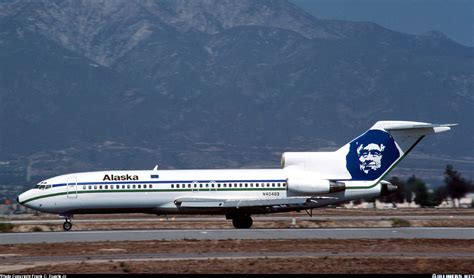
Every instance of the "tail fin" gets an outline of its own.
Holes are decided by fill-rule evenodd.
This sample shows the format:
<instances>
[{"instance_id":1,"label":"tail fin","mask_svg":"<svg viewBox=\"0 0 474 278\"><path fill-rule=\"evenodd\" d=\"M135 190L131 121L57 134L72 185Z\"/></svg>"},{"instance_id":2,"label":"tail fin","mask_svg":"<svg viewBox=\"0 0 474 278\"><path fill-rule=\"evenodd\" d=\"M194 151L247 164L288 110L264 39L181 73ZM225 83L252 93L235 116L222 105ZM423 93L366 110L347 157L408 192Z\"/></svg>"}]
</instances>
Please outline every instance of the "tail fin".
<instances>
[{"instance_id":1,"label":"tail fin","mask_svg":"<svg viewBox=\"0 0 474 278\"><path fill-rule=\"evenodd\" d=\"M453 124L438 125L434 124L420 122L398 121L379 121L366 132L334 152L314 152L284 153L282 160L284 168L291 167L300 170L310 171L322 179L343 180L368 181L380 180L392 170L426 135L448 131Z\"/></svg>"},{"instance_id":2,"label":"tail fin","mask_svg":"<svg viewBox=\"0 0 474 278\"><path fill-rule=\"evenodd\" d=\"M352 180L376 180L382 178L389 172L427 135L448 131L453 124L437 125L428 123L400 121L379 121L366 132L338 150L337 153L342 154L346 153L346 169L350 174Z\"/></svg>"}]
</instances>

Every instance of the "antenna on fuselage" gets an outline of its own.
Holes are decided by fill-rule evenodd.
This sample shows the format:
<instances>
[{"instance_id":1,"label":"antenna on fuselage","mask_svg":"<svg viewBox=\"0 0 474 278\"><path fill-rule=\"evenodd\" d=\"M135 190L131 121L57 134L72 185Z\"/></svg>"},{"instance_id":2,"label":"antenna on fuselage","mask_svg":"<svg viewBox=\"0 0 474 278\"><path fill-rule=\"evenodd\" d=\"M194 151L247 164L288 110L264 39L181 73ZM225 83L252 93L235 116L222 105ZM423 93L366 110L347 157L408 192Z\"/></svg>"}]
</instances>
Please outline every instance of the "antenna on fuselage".
<instances>
[{"instance_id":1,"label":"antenna on fuselage","mask_svg":"<svg viewBox=\"0 0 474 278\"><path fill-rule=\"evenodd\" d=\"M153 171L157 171L158 169L158 165L155 165L154 169L153 167Z\"/></svg>"}]
</instances>

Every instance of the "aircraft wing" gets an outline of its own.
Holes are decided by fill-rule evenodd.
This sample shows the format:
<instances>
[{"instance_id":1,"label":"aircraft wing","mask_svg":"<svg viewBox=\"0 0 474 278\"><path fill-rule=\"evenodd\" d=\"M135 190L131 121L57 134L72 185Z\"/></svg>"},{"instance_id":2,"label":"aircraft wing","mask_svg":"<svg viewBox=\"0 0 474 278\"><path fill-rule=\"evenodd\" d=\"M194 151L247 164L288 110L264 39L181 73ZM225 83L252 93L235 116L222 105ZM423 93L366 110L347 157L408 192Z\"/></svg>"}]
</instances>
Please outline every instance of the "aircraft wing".
<instances>
[{"instance_id":1,"label":"aircraft wing","mask_svg":"<svg viewBox=\"0 0 474 278\"><path fill-rule=\"evenodd\" d=\"M209 198L189 197L185 197L177 198L174 202L177 206L181 207L194 208L229 208L252 207L279 206L277 205L303 205L310 202L317 202L318 199L337 199L333 197L311 197L294 197L257 199L221 199Z\"/></svg>"}]
</instances>

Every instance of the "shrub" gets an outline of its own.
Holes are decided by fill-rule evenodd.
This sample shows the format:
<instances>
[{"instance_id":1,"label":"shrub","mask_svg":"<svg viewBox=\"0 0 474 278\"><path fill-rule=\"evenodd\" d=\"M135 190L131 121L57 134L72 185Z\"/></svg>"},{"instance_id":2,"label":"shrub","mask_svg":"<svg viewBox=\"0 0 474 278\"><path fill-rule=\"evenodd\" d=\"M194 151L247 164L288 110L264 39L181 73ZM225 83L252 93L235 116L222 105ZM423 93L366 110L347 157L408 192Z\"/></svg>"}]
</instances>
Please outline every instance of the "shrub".
<instances>
[{"instance_id":1,"label":"shrub","mask_svg":"<svg viewBox=\"0 0 474 278\"><path fill-rule=\"evenodd\" d=\"M0 223L0 232L9 232L13 229L13 225L9 223Z\"/></svg>"},{"instance_id":2,"label":"shrub","mask_svg":"<svg viewBox=\"0 0 474 278\"><path fill-rule=\"evenodd\" d=\"M394 218L390 220L392 221L392 227L410 227L411 225L410 221L404 219Z\"/></svg>"}]
</instances>

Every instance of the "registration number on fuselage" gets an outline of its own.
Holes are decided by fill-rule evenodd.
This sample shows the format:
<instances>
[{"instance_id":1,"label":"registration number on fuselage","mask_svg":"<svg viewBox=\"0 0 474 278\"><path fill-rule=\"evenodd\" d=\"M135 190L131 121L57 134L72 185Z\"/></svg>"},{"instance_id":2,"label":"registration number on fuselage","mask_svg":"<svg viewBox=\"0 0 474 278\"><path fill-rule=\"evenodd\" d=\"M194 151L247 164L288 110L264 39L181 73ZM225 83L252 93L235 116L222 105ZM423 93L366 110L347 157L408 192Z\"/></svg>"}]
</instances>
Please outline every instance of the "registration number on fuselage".
<instances>
[{"instance_id":1,"label":"registration number on fuselage","mask_svg":"<svg viewBox=\"0 0 474 278\"><path fill-rule=\"evenodd\" d=\"M262 192L263 196L280 196L280 192Z\"/></svg>"}]
</instances>

